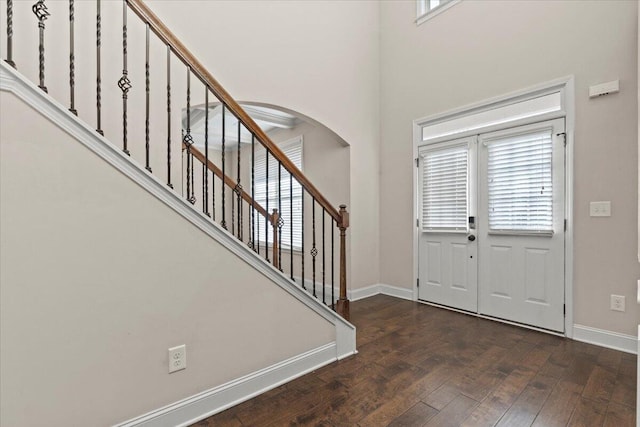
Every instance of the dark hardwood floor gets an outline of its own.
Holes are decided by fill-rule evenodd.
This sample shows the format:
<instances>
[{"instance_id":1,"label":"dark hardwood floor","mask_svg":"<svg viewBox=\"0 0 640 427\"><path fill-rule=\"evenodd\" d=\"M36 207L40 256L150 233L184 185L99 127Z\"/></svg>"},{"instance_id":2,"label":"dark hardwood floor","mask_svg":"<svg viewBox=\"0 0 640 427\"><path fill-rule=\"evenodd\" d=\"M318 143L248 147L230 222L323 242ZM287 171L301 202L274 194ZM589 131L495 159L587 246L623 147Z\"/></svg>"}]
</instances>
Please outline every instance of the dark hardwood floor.
<instances>
[{"instance_id":1,"label":"dark hardwood floor","mask_svg":"<svg viewBox=\"0 0 640 427\"><path fill-rule=\"evenodd\" d=\"M379 295L352 303L352 321L357 327L358 355L334 363L198 423L195 426L271 426L294 425L351 426L595 426L619 427L635 426L636 383L636 356L412 302Z\"/></svg>"}]
</instances>

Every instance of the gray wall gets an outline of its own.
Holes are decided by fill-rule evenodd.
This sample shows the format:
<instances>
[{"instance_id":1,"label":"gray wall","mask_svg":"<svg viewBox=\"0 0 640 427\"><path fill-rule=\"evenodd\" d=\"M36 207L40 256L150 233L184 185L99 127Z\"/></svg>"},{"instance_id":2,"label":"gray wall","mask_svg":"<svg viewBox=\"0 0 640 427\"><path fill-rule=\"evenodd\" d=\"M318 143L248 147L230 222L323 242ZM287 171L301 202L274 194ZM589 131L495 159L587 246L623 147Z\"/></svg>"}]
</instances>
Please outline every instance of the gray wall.
<instances>
[{"instance_id":1,"label":"gray wall","mask_svg":"<svg viewBox=\"0 0 640 427\"><path fill-rule=\"evenodd\" d=\"M332 130L351 145L350 185L351 203L349 207L351 222L347 238L351 246L351 258L348 280L350 288L356 288L376 284L379 280L379 224L378 219L379 179L379 6L377 1L191 1L156 1L147 2L153 9L236 99L285 107L318 121Z\"/></svg>"},{"instance_id":2,"label":"gray wall","mask_svg":"<svg viewBox=\"0 0 640 427\"><path fill-rule=\"evenodd\" d=\"M0 345L0 425L10 426L65 425L111 425L154 410L334 341L335 327L308 308L114 168L9 93L3 92L0 101L1 126L0 131ZM168 347L187 344L188 369L168 375ZM23 124L29 122L31 131L25 133Z\"/></svg>"},{"instance_id":3,"label":"gray wall","mask_svg":"<svg viewBox=\"0 0 640 427\"><path fill-rule=\"evenodd\" d=\"M463 1L420 26L415 26L415 3L411 1L389 1L381 3L381 163L380 223L381 283L412 288L413 261L412 240L414 219L412 212L412 120L424 117L570 75L575 75L576 95L574 231L574 323L635 336L639 311L635 303L636 283L640 270L636 259L637 185L638 150L637 137L637 36L638 2L631 1ZM620 78L621 93L592 100L588 98L588 86ZM613 215L609 218L590 218L589 201L611 200ZM609 311L609 294L626 295L628 310L624 313Z\"/></svg>"}]
</instances>

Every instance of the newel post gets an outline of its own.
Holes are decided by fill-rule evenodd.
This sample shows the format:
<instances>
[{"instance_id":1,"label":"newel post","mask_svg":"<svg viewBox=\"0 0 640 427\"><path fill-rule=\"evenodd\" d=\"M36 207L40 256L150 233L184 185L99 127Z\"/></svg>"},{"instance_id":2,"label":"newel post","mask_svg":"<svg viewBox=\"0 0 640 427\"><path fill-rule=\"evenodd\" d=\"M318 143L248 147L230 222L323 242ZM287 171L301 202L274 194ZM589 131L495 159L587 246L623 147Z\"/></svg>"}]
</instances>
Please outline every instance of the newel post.
<instances>
[{"instance_id":1,"label":"newel post","mask_svg":"<svg viewBox=\"0 0 640 427\"><path fill-rule=\"evenodd\" d=\"M275 268L280 269L280 261L278 255L279 255L278 246L278 228L279 214L277 209L273 209L273 212L271 216L271 222L273 229L273 243L272 247L273 253L273 264Z\"/></svg>"},{"instance_id":2,"label":"newel post","mask_svg":"<svg viewBox=\"0 0 640 427\"><path fill-rule=\"evenodd\" d=\"M350 317L349 302L347 298L346 260L346 230L349 225L349 214L346 209L346 205L340 205L340 212L341 220L339 225L340 235L340 287L339 298L337 302L337 312L348 321Z\"/></svg>"}]
</instances>

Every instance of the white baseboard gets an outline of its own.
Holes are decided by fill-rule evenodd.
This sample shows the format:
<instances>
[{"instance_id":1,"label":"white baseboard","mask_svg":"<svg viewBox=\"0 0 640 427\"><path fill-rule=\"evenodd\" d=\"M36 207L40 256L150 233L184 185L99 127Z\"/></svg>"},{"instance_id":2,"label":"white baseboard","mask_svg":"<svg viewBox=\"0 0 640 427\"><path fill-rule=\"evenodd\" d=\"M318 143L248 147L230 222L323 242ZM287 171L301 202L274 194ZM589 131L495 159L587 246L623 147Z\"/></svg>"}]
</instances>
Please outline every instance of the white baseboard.
<instances>
[{"instance_id":1,"label":"white baseboard","mask_svg":"<svg viewBox=\"0 0 640 427\"><path fill-rule=\"evenodd\" d=\"M336 360L336 343L334 342L304 353L214 388L208 390L120 424L114 427L164 427L187 426L213 415L312 371L330 363Z\"/></svg>"},{"instance_id":2,"label":"white baseboard","mask_svg":"<svg viewBox=\"0 0 640 427\"><path fill-rule=\"evenodd\" d=\"M579 341L629 353L637 354L638 350L638 338L634 336L590 327L578 324L574 324L573 329L573 339Z\"/></svg>"},{"instance_id":3,"label":"white baseboard","mask_svg":"<svg viewBox=\"0 0 640 427\"><path fill-rule=\"evenodd\" d=\"M375 284L367 287L351 290L349 293L349 298L352 302L379 294L382 294L399 298L409 300L413 300L413 290L385 284Z\"/></svg>"}]
</instances>

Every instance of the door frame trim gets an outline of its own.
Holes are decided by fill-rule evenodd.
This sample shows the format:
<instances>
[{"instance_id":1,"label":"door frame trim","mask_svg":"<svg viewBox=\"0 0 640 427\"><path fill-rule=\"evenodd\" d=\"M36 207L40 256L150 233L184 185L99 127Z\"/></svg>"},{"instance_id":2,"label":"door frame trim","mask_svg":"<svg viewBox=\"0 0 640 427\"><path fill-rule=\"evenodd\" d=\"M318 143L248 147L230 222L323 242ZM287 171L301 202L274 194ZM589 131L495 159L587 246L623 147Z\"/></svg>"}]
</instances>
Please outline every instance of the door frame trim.
<instances>
[{"instance_id":1,"label":"door frame trim","mask_svg":"<svg viewBox=\"0 0 640 427\"><path fill-rule=\"evenodd\" d=\"M530 87L443 112L413 120L413 159L417 159L419 155L419 147L426 144L422 139L422 127L432 124L447 121L503 106L514 104L548 93L560 92L562 107L559 111L497 125L492 125L441 138L430 140L429 144L438 142L446 139L450 140L541 121L561 118L565 119L566 148L565 153L565 214L567 222L567 228L565 232L565 304L566 312L564 322L565 336L573 339L573 315L574 249L573 245L574 239L573 227L574 212L573 208L574 190L574 141L575 119L575 77L571 75ZM413 175L413 217L412 221L414 225L413 240L413 300L418 302L418 294L419 262L418 255L420 229L417 225L419 204L418 183L418 167L414 162Z\"/></svg>"}]
</instances>

